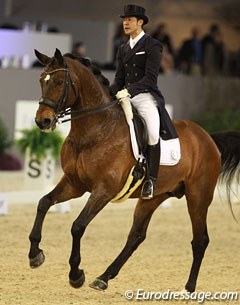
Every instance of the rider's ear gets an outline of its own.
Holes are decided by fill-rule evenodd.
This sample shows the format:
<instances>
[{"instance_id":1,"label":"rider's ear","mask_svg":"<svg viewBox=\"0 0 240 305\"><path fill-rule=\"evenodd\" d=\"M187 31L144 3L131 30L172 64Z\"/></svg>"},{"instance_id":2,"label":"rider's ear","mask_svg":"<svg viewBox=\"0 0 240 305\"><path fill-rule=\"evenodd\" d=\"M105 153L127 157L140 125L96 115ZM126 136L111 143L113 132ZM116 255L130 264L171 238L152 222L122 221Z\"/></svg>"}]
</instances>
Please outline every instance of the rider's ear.
<instances>
[{"instance_id":1,"label":"rider's ear","mask_svg":"<svg viewBox=\"0 0 240 305\"><path fill-rule=\"evenodd\" d=\"M56 50L54 56L57 60L60 65L62 65L64 61L63 57L59 49L56 48Z\"/></svg>"},{"instance_id":2,"label":"rider's ear","mask_svg":"<svg viewBox=\"0 0 240 305\"><path fill-rule=\"evenodd\" d=\"M49 63L50 59L48 56L41 53L35 49L34 52L35 50L35 54L40 63L44 64L42 65L47 65Z\"/></svg>"},{"instance_id":3,"label":"rider's ear","mask_svg":"<svg viewBox=\"0 0 240 305\"><path fill-rule=\"evenodd\" d=\"M138 24L141 26L143 26L143 21L144 23L143 19L138 19Z\"/></svg>"}]
</instances>

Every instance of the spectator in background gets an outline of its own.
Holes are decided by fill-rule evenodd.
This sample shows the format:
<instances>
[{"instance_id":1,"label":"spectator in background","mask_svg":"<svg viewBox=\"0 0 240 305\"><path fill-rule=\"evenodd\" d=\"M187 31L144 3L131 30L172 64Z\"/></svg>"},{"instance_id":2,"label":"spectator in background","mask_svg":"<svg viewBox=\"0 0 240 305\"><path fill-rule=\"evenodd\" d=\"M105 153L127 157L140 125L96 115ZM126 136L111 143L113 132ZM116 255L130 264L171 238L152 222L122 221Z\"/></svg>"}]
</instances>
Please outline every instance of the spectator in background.
<instances>
[{"instance_id":1,"label":"spectator in background","mask_svg":"<svg viewBox=\"0 0 240 305\"><path fill-rule=\"evenodd\" d=\"M169 54L174 55L173 44L172 46L172 41L169 34L167 33L167 29L166 24L162 23L160 23L152 34L152 37L158 40L167 47L168 53L171 53Z\"/></svg>"},{"instance_id":2,"label":"spectator in background","mask_svg":"<svg viewBox=\"0 0 240 305\"><path fill-rule=\"evenodd\" d=\"M223 39L223 36L221 31L220 31L218 32L217 32L214 38L215 50L215 68L216 74L222 74L225 72L226 68L226 62L227 56L225 47Z\"/></svg>"},{"instance_id":3,"label":"spectator in background","mask_svg":"<svg viewBox=\"0 0 240 305\"><path fill-rule=\"evenodd\" d=\"M163 49L162 52L162 56L160 64L160 68L159 72L165 74L171 74L173 72L174 66L174 58L172 54L168 52L168 46L164 44L162 44Z\"/></svg>"},{"instance_id":4,"label":"spectator in background","mask_svg":"<svg viewBox=\"0 0 240 305\"><path fill-rule=\"evenodd\" d=\"M178 56L177 63L178 61L178 69L182 72L188 74L197 75L201 75L202 71L201 72L202 58L202 50L201 33L200 29L198 27L194 27L192 30L192 37L189 39L184 41L179 51Z\"/></svg>"},{"instance_id":5,"label":"spectator in background","mask_svg":"<svg viewBox=\"0 0 240 305\"><path fill-rule=\"evenodd\" d=\"M236 77L240 77L240 47L236 52L232 52L229 62L230 74L231 75Z\"/></svg>"},{"instance_id":6,"label":"spectator in background","mask_svg":"<svg viewBox=\"0 0 240 305\"><path fill-rule=\"evenodd\" d=\"M76 42L75 42L72 49L72 54L80 57L86 57L86 50L87 52L86 44L84 42L80 41Z\"/></svg>"},{"instance_id":7,"label":"spectator in background","mask_svg":"<svg viewBox=\"0 0 240 305\"><path fill-rule=\"evenodd\" d=\"M221 74L223 71L225 67L225 48L221 31L218 25L217 24L213 24L210 28L209 34L208 34L204 37L202 41L203 59L202 64L203 70L203 74L206 75L212 75Z\"/></svg>"},{"instance_id":8,"label":"spectator in background","mask_svg":"<svg viewBox=\"0 0 240 305\"><path fill-rule=\"evenodd\" d=\"M217 24L213 24L210 26L209 33L207 35L206 34L202 40L202 44L203 54L204 57L206 48L209 44L213 44L214 42L214 37L216 33L220 32L220 29L218 25Z\"/></svg>"}]
</instances>

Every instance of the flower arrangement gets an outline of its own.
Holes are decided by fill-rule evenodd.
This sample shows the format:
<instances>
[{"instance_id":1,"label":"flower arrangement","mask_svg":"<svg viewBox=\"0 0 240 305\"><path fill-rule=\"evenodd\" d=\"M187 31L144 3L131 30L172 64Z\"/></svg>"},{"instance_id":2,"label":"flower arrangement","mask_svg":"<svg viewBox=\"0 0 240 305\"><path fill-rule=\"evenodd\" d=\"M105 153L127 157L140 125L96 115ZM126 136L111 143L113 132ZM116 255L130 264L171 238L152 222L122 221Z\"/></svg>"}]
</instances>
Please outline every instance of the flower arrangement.
<instances>
[{"instance_id":1,"label":"flower arrangement","mask_svg":"<svg viewBox=\"0 0 240 305\"><path fill-rule=\"evenodd\" d=\"M37 127L35 126L29 129L20 130L22 134L21 138L16 141L16 146L20 149L21 153L25 153L28 148L31 156L33 155L35 156L40 160L44 159L47 155L47 151L50 151L50 153L54 159L58 159L59 157L61 148L64 140L60 132L59 131L55 131L51 133L44 133Z\"/></svg>"}]
</instances>

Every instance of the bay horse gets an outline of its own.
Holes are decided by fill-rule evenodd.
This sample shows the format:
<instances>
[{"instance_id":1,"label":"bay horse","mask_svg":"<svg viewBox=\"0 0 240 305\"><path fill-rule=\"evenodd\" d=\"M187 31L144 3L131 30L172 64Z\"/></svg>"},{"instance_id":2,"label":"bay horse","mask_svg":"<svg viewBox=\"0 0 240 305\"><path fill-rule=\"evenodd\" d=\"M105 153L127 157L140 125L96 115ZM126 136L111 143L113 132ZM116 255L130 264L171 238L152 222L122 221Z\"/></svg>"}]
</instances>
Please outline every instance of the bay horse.
<instances>
[{"instance_id":1,"label":"bay horse","mask_svg":"<svg viewBox=\"0 0 240 305\"><path fill-rule=\"evenodd\" d=\"M81 212L74 222L71 229L72 239L72 248L69 262L70 266L69 281L72 287L77 288L81 287L85 280L84 270L78 268L81 262L80 247L80 242L86 228L93 218L111 201L124 185L130 170L137 161L133 157L128 126L123 111L110 94L108 83L102 74L95 68L70 56L63 56L57 48L52 58L35 50L38 60L45 66L40 78L42 93L35 119L36 123L41 130L47 132L53 131L59 118L69 113L71 122L71 128L61 150L61 163L64 174L60 181L52 191L40 199L34 224L29 237L31 245L29 255L31 268L39 267L44 261L45 257L39 246L44 218L47 212L52 205L75 198L80 197L86 192L91 192L90 196ZM192 226L193 237L192 242L193 259L190 273L185 289L189 292L194 292L202 260L209 241L206 219L209 206L212 200L215 187L220 176L230 185L236 173L239 180L240 149L240 132L224 132L210 135L194 122L183 120L174 120L174 125L179 136L182 156L178 164L174 166L160 166L156 189L154 198L147 200L140 199L140 188L134 191L130 198L139 198L135 208L133 223L124 248L114 261L109 265L105 272L94 280L90 287L104 291L108 286L108 281L116 276L132 254L144 240L149 223L154 212L164 200L170 197L180 198L185 195Z\"/></svg>"}]
</instances>

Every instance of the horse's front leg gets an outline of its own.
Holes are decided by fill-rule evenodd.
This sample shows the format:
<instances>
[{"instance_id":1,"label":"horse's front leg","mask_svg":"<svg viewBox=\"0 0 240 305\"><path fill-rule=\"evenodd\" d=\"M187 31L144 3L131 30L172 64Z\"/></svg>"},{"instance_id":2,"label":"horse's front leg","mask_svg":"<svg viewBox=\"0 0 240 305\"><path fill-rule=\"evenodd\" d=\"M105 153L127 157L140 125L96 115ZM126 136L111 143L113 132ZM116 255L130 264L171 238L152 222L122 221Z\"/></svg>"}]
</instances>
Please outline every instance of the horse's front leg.
<instances>
[{"instance_id":1,"label":"horse's front leg","mask_svg":"<svg viewBox=\"0 0 240 305\"><path fill-rule=\"evenodd\" d=\"M82 196L85 192L83 188L81 190L81 184L77 190L72 187L67 180L66 176L63 176L61 180L53 190L49 193L40 199L37 210L37 212L32 230L29 237L31 243L29 255L30 263L30 267L33 268L39 267L43 263L45 258L43 252L39 247L39 244L41 240L41 235L43 222L46 214L50 207L55 204L66 201L70 199Z\"/></svg>"},{"instance_id":2,"label":"horse's front leg","mask_svg":"<svg viewBox=\"0 0 240 305\"><path fill-rule=\"evenodd\" d=\"M72 226L71 232L72 236L72 248L71 255L69 261L70 266L69 279L70 285L75 288L78 288L82 286L85 280L84 271L78 268L80 264L81 260L80 249L80 242L83 235L87 226L91 221L107 204L113 197L107 193L105 187L98 187L98 189L93 191L90 196L85 206L78 217L74 222Z\"/></svg>"}]
</instances>

